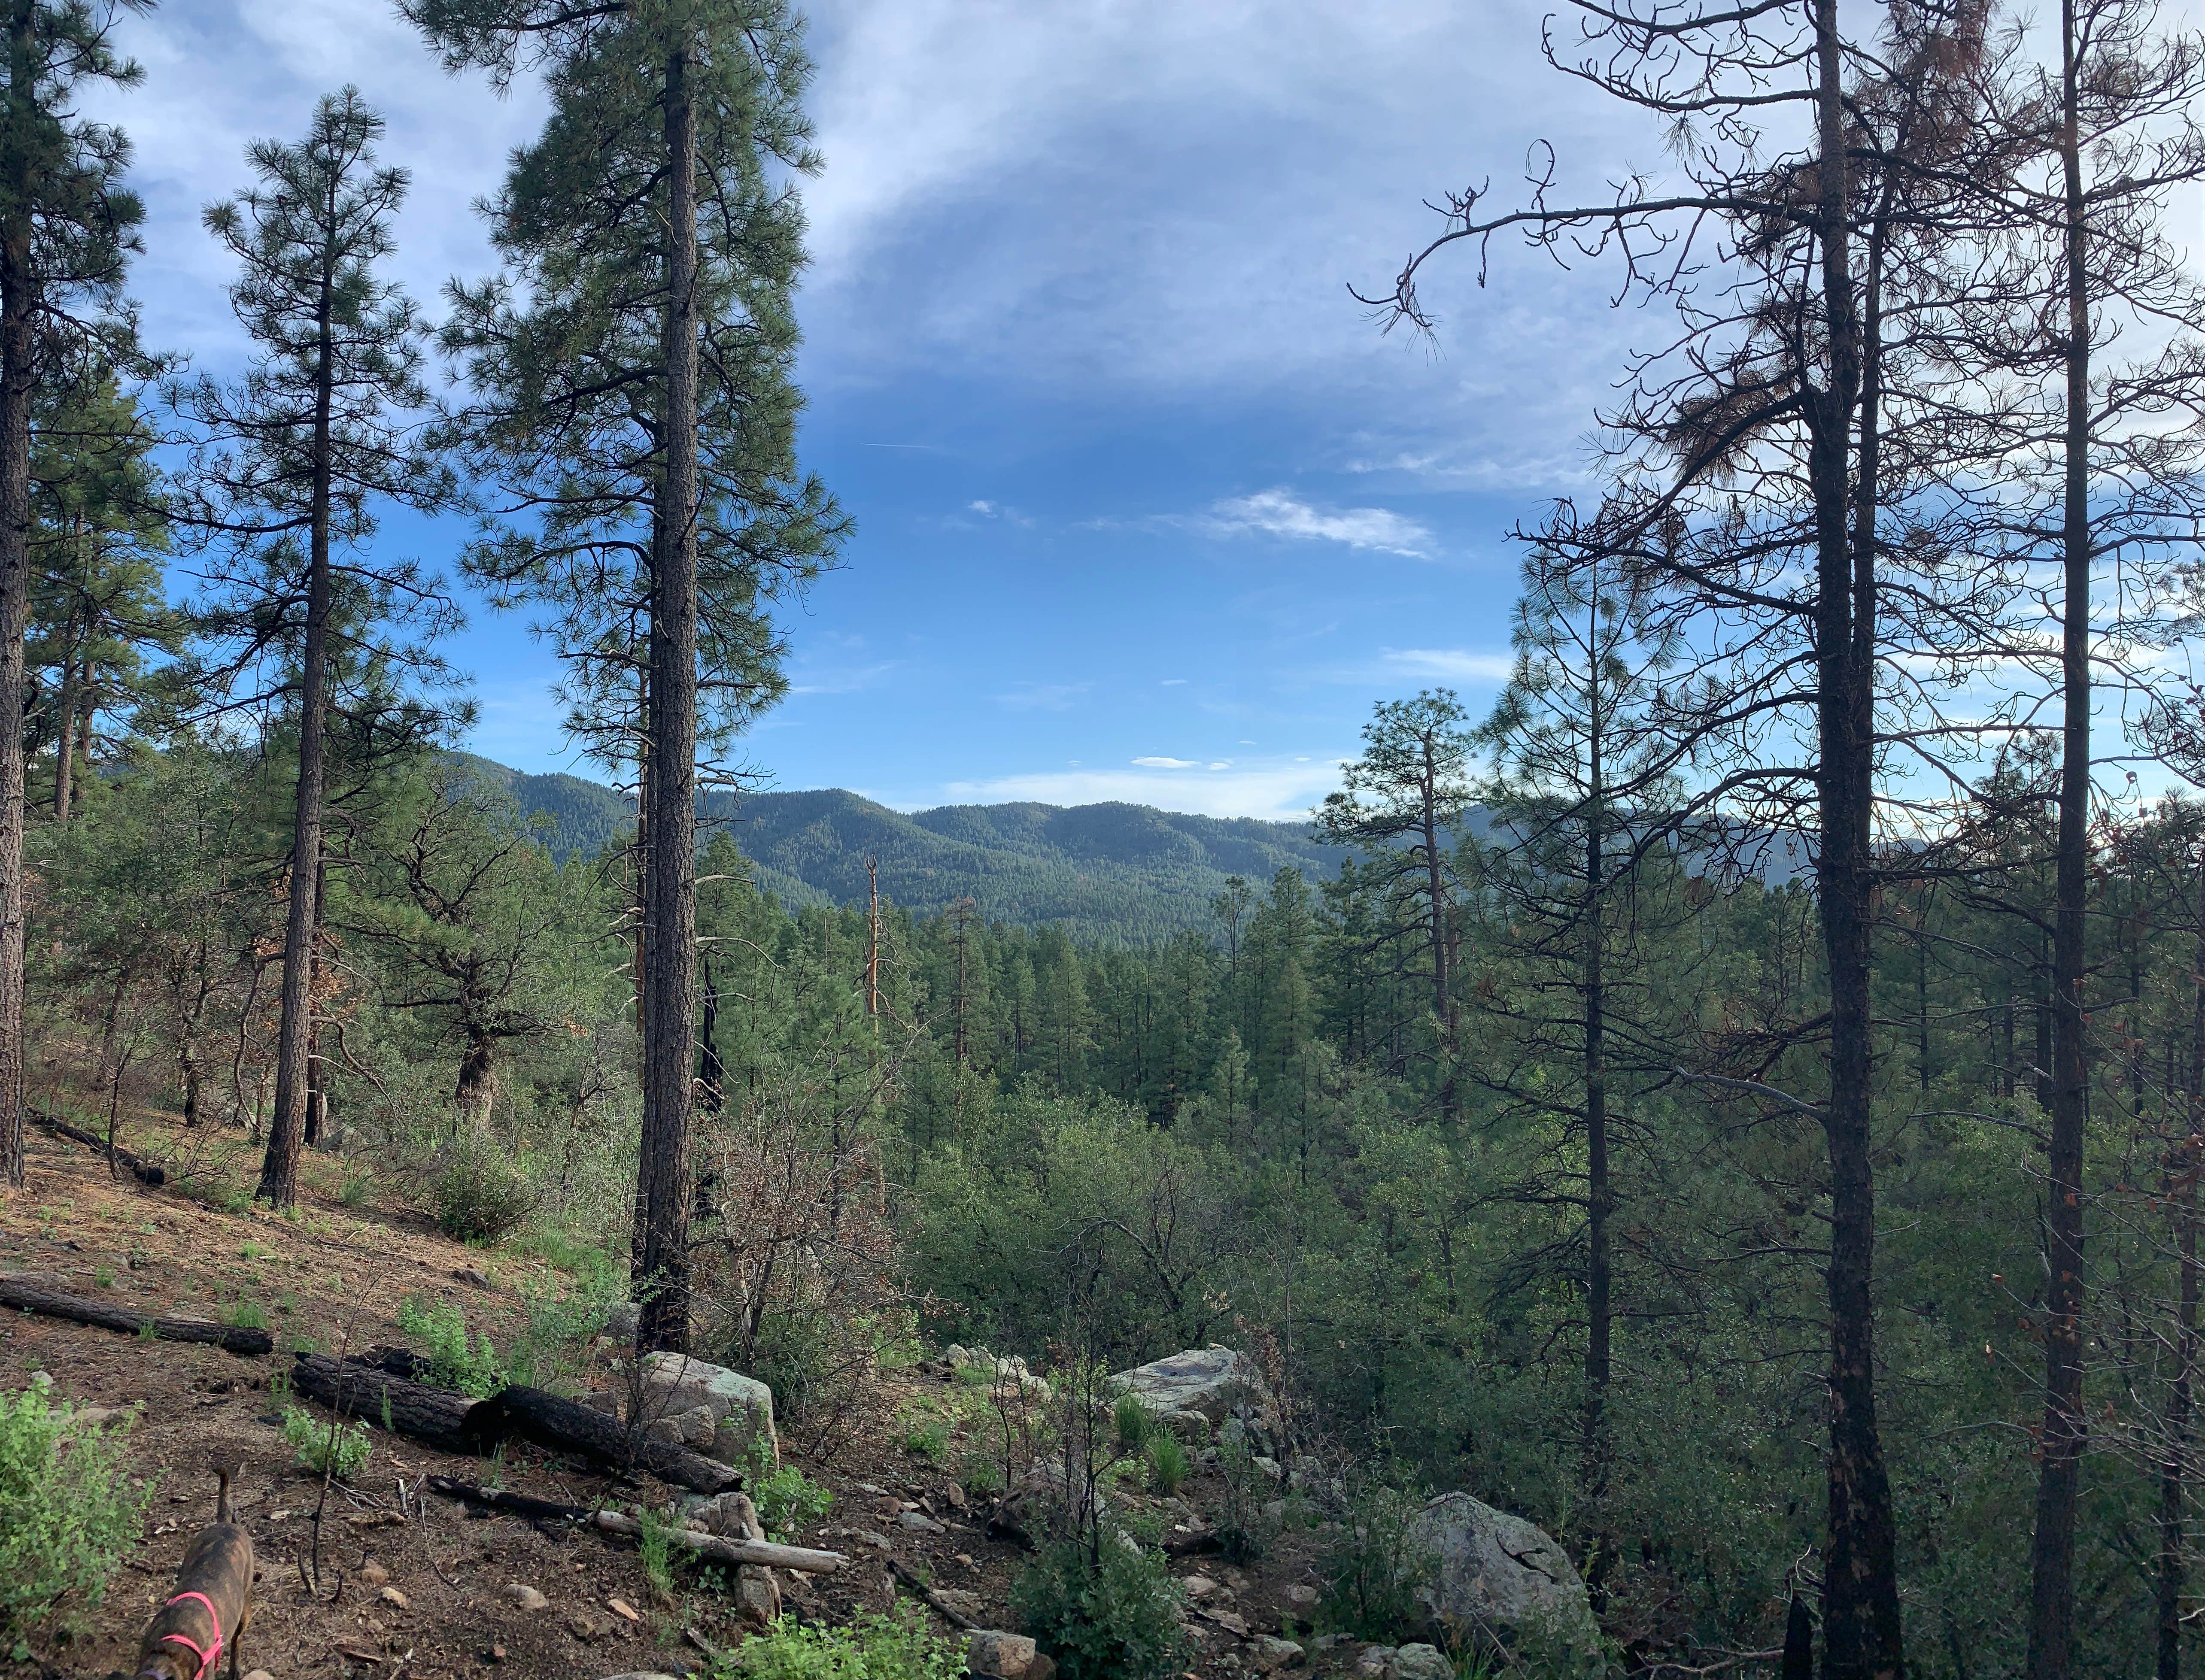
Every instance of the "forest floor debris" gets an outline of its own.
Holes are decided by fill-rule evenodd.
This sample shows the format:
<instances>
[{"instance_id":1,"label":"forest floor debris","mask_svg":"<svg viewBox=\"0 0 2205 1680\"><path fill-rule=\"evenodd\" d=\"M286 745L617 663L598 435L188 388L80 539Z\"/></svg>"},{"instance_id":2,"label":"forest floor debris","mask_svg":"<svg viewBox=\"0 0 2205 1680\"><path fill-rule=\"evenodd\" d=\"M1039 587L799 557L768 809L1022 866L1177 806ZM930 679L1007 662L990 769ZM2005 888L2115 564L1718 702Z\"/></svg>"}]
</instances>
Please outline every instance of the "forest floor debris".
<instances>
[{"instance_id":1,"label":"forest floor debris","mask_svg":"<svg viewBox=\"0 0 2205 1680\"><path fill-rule=\"evenodd\" d=\"M560 1290L574 1280L519 1249L470 1250L410 1214L344 1207L336 1193L340 1163L308 1154L310 1193L289 1218L229 1198L231 1212L111 1172L103 1154L46 1131L31 1138L28 1187L0 1204L0 1275L37 1274L39 1286L149 1316L267 1327L276 1351L265 1358L111 1332L27 1312L0 1313L0 1392L20 1389L45 1372L54 1399L136 1416L129 1427L129 1473L153 1487L142 1539L72 1638L39 1629L27 1662L0 1661L0 1675L105 1677L123 1670L187 1542L213 1511L215 1463L241 1469L233 1499L261 1557L251 1660L276 1680L310 1675L380 1679L698 1672L746 1636L739 1592L723 1570L683 1567L670 1600L653 1586L629 1536L428 1494L434 1477L574 1508L668 1506L683 1493L650 1477L627 1482L511 1441L491 1457L441 1451L368 1423L368 1462L324 1501L322 1476L302 1469L282 1426L294 1349L370 1351L402 1343L407 1303L456 1303L502 1347L521 1333L526 1291ZM876 1397L882 1411L822 1457L782 1442L786 1460L834 1495L826 1508L775 1534L777 1542L847 1555L847 1569L783 1577L787 1612L808 1622L840 1623L898 1603L930 1606L939 1629L1016 1630L1009 1587L1031 1555L1014 1541L991 1537L937 1440L911 1422L943 1416L941 1361L899 1373ZM1258 1564L1203 1564L1230 1611L1188 1617L1195 1674L1245 1673L1302 1661L1283 1647L1306 1630L1316 1536L1286 1533ZM1167 1528L1200 1532L1201 1473L1175 1502L1126 1494ZM1334 1641L1310 1666L1349 1671L1360 1647ZM308 1588L318 1508L321 1594Z\"/></svg>"}]
</instances>

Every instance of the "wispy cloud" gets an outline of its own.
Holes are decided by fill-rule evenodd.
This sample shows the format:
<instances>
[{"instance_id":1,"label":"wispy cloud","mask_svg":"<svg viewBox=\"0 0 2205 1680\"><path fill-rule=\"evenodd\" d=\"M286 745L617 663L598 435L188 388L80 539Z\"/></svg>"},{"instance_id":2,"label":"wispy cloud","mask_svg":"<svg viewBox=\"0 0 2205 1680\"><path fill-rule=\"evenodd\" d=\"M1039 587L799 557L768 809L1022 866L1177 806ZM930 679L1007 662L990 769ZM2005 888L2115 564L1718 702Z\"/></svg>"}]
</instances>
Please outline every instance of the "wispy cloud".
<instances>
[{"instance_id":1,"label":"wispy cloud","mask_svg":"<svg viewBox=\"0 0 2205 1680\"><path fill-rule=\"evenodd\" d=\"M1132 758L1130 762L1136 766L1150 769L1186 769L1199 768L1202 761L1191 760L1163 756L1142 756Z\"/></svg>"},{"instance_id":2,"label":"wispy cloud","mask_svg":"<svg viewBox=\"0 0 2205 1680\"><path fill-rule=\"evenodd\" d=\"M1010 692L995 696L997 703L1011 709L1063 711L1071 709L1076 701L1092 689L1092 683L1082 682L1074 684L1020 684Z\"/></svg>"},{"instance_id":3,"label":"wispy cloud","mask_svg":"<svg viewBox=\"0 0 2205 1680\"><path fill-rule=\"evenodd\" d=\"M1510 655L1461 649L1384 649L1380 655L1380 665L1393 674L1448 681L1492 684L1506 683L1513 670L1513 661Z\"/></svg>"},{"instance_id":4,"label":"wispy cloud","mask_svg":"<svg viewBox=\"0 0 2205 1680\"><path fill-rule=\"evenodd\" d=\"M1378 508L1322 509L1280 487L1244 496L1216 502L1202 523L1221 534L1258 533L1292 539L1335 542L1352 548L1422 558L1429 556L1433 538L1427 526L1390 510Z\"/></svg>"},{"instance_id":5,"label":"wispy cloud","mask_svg":"<svg viewBox=\"0 0 2205 1680\"><path fill-rule=\"evenodd\" d=\"M1026 800L1063 805L1120 801L1216 816L1249 816L1276 821L1303 822L1336 782L1339 758L1325 754L1255 766L1198 767L1183 770L1161 770L1141 767L1116 771L1082 769L951 782L936 798L956 803ZM906 809L916 808L914 801L898 800Z\"/></svg>"}]
</instances>

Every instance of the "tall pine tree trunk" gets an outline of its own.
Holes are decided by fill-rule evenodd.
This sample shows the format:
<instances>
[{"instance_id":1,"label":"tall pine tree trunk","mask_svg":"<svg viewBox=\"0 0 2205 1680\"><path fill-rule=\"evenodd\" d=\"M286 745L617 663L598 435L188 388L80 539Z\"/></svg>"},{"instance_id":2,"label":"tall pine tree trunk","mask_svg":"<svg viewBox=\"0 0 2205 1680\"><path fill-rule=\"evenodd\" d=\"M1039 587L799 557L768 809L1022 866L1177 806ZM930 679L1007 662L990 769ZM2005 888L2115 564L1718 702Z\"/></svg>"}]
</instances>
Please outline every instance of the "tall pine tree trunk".
<instances>
[{"instance_id":1,"label":"tall pine tree trunk","mask_svg":"<svg viewBox=\"0 0 2205 1680\"><path fill-rule=\"evenodd\" d=\"M79 668L75 659L65 657L56 734L56 777L52 808L56 822L64 824L69 820L73 784L73 773L76 755L74 738L80 696Z\"/></svg>"},{"instance_id":2,"label":"tall pine tree trunk","mask_svg":"<svg viewBox=\"0 0 2205 1680\"><path fill-rule=\"evenodd\" d=\"M9 96L0 211L0 1176L13 1188L24 1184L23 1107L27 1054L25 1038L25 891L23 858L26 793L22 708L30 556L29 443L34 352L29 135L35 85L33 0L13 0L9 9Z\"/></svg>"},{"instance_id":3,"label":"tall pine tree trunk","mask_svg":"<svg viewBox=\"0 0 2205 1680\"><path fill-rule=\"evenodd\" d=\"M1589 800L1585 840L1586 896L1584 935L1584 1068L1587 1142L1587 1306L1589 1321L1582 1452L1585 1496L1591 1508L1596 1552L1588 1569L1588 1585L1603 1600L1612 1550L1604 1524L1608 1461L1605 1404L1611 1379L1612 1289L1611 1220L1614 1206L1609 1170L1605 1042L1604 950L1605 828L1602 700L1600 694L1599 590L1592 594L1589 698Z\"/></svg>"},{"instance_id":4,"label":"tall pine tree trunk","mask_svg":"<svg viewBox=\"0 0 2205 1680\"><path fill-rule=\"evenodd\" d=\"M320 917L318 896L325 770L324 721L329 626L333 596L330 556L332 347L330 285L325 276L318 311L318 361L312 464L309 566L302 654L299 754L289 878L290 892L279 1001L278 1048L274 1107L257 1196L276 1208L288 1207L295 1201L298 1166L306 1133L313 941Z\"/></svg>"},{"instance_id":5,"label":"tall pine tree trunk","mask_svg":"<svg viewBox=\"0 0 2205 1680\"><path fill-rule=\"evenodd\" d=\"M2090 767L2090 536L2088 499L2089 458L2089 314L2079 114L2079 45L2074 0L2062 0L2064 237L2066 295L2062 671L2064 709L2056 853L2055 911L2050 982L2052 1033L2045 1398L2032 1563L2032 1609L2027 1672L2030 1680L2066 1680L2072 1670L2074 1539L2082 1454L2088 1434L2083 1410L2083 1234L2082 1178L2087 1097L2083 999Z\"/></svg>"},{"instance_id":6,"label":"tall pine tree trunk","mask_svg":"<svg viewBox=\"0 0 2205 1680\"><path fill-rule=\"evenodd\" d=\"M646 860L645 1075L638 1198L643 1213L638 1347L686 1352L689 1336L688 1244L691 1124L695 1066L695 763L697 746L698 508L695 122L686 42L669 54L664 96L664 132L669 157L664 472L655 533L651 626L650 846Z\"/></svg>"},{"instance_id":7,"label":"tall pine tree trunk","mask_svg":"<svg viewBox=\"0 0 2205 1680\"><path fill-rule=\"evenodd\" d=\"M1876 1413L1874 1334L1873 1027L1871 997L1874 553L1854 542L1851 440L1862 381L1861 328L1851 266L1851 205L1837 0L1816 0L1820 289L1829 353L1826 388L1808 394L1818 592L1815 628L1819 749L1818 900L1830 989L1829 1092L1823 1115L1830 1178L1828 1530L1824 1564L1825 1680L1899 1680L1904 1671L1893 1507Z\"/></svg>"}]
</instances>

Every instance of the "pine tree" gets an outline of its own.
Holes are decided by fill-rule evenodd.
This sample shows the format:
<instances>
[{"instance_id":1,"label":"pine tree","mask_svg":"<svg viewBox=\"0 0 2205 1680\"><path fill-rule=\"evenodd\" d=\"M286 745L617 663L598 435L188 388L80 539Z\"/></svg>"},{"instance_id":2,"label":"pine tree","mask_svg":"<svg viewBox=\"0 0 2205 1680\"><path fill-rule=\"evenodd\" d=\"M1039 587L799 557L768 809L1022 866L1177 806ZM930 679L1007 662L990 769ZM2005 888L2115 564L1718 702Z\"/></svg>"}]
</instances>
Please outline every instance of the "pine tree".
<instances>
[{"instance_id":1,"label":"pine tree","mask_svg":"<svg viewBox=\"0 0 2205 1680\"><path fill-rule=\"evenodd\" d=\"M1390 941L1420 934L1428 961L1442 1122L1452 1125L1458 1113L1456 1006L1452 976L1453 883L1449 861L1471 799L1471 735L1467 715L1452 690L1426 691L1410 700L1382 703L1364 729L1364 755L1346 767L1344 788L1327 797L1316 818L1319 838L1364 852L1365 871L1382 870L1378 885L1391 913L1381 938Z\"/></svg>"},{"instance_id":2,"label":"pine tree","mask_svg":"<svg viewBox=\"0 0 2205 1680\"><path fill-rule=\"evenodd\" d=\"M100 84L128 88L143 77L139 65L116 54L110 39L120 13L145 9L149 0L9 0L6 9L7 93L0 102L0 1180L17 1188L24 1182L22 1131L25 1072L24 665L31 578L31 436L42 362L78 347L116 304L143 206L122 184L131 153L121 130L80 116L80 102Z\"/></svg>"},{"instance_id":3,"label":"pine tree","mask_svg":"<svg viewBox=\"0 0 2205 1680\"><path fill-rule=\"evenodd\" d=\"M554 109L541 139L519 153L490 217L505 274L478 288L455 287L447 347L463 362L476 399L455 430L516 520L477 547L471 563L500 599L548 603L578 732L603 759L638 767L643 846L638 1012L645 1066L636 1276L641 1346L686 1348L690 1123L696 1058L695 817L700 750L719 746L781 693L780 644L766 605L830 561L845 522L822 486L796 468L792 288L803 256L799 204L768 171L817 168L800 97L810 72L796 20L782 0L699 0L698 4L613 3L573 9L543 0L407 0L403 9L454 68L479 65L502 84L525 58L544 71Z\"/></svg>"},{"instance_id":4,"label":"pine tree","mask_svg":"<svg viewBox=\"0 0 2205 1680\"><path fill-rule=\"evenodd\" d=\"M349 86L319 103L302 142L256 141L247 154L259 184L204 212L206 227L241 264L232 306L259 350L248 371L233 386L202 377L177 392L180 407L198 430L188 516L202 537L216 543L199 609L202 631L229 650L213 680L228 694L270 661L279 665L274 693L295 693L298 751L274 1108L258 1195L279 1208L292 1202L307 1121L312 953L318 928L329 724L335 671L439 673L429 654L389 642L390 626L411 619L434 634L457 620L437 580L413 565L367 552L381 498L431 512L452 501L452 478L419 444L407 419L428 401L418 377L425 335L411 299L380 270L394 250L392 224L409 186L407 171L377 165L383 121Z\"/></svg>"}]
</instances>

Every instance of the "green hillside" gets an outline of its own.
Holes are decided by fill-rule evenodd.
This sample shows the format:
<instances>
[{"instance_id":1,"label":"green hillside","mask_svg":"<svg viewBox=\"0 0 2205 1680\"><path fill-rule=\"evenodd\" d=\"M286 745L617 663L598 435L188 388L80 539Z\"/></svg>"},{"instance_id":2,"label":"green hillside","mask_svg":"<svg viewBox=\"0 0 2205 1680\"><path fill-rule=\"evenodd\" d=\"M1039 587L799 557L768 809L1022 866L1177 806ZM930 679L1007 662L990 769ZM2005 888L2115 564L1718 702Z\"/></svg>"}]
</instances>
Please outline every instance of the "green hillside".
<instances>
[{"instance_id":1,"label":"green hillside","mask_svg":"<svg viewBox=\"0 0 2205 1680\"><path fill-rule=\"evenodd\" d=\"M1209 902L1232 875L1260 882L1289 865L1317 880L1333 874L1343 852L1312 840L1305 824L1207 817L1115 802L1068 808L1031 803L948 806L907 815L841 789L710 796L704 810L755 864L759 885L791 905L859 902L867 893L866 858L877 859L883 893L924 915L970 895L982 917L1015 924L1060 923L1084 937L1138 943L1210 923ZM512 792L526 810L550 819L553 850L562 857L594 854L631 820L627 798L608 787L568 775L529 775L469 756L479 773Z\"/></svg>"}]
</instances>

